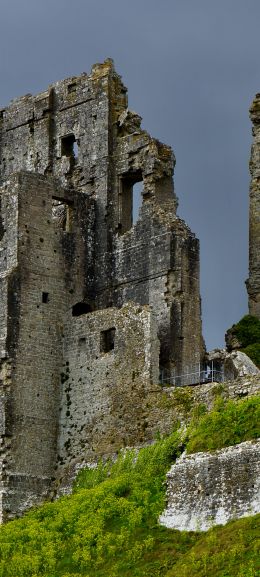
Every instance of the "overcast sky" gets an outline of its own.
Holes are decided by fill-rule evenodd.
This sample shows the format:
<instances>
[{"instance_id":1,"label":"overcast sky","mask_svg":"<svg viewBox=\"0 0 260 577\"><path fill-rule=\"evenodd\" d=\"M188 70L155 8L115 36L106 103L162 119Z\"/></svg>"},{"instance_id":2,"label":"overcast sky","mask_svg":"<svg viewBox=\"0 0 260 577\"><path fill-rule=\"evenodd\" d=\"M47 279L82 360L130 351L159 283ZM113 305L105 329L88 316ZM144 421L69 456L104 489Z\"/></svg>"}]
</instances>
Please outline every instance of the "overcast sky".
<instances>
[{"instance_id":1,"label":"overcast sky","mask_svg":"<svg viewBox=\"0 0 260 577\"><path fill-rule=\"evenodd\" d=\"M66 77L90 71L92 64L111 57L129 90L129 106L143 117L143 125L152 135L173 147L176 157L175 186L179 201L179 212L200 239L201 253L201 288L204 335L209 349L223 346L225 330L247 312L247 298L244 282L248 274L248 191L249 181L248 164L251 142L251 127L248 115L248 108L256 92L260 90L259 62L260 58L260 0L0 0L0 76L1 80L0 105L5 105L14 97L43 90L51 83Z\"/></svg>"}]
</instances>

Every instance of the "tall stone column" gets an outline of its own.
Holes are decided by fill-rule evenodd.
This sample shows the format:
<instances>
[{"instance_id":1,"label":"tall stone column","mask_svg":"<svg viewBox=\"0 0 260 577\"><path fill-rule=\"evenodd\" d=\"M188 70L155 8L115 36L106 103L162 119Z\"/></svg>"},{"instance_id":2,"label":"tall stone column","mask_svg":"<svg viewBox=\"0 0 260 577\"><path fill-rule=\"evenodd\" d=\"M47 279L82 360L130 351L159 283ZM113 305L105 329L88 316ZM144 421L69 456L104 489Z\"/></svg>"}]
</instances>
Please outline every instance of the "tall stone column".
<instances>
[{"instance_id":1,"label":"tall stone column","mask_svg":"<svg viewBox=\"0 0 260 577\"><path fill-rule=\"evenodd\" d=\"M247 281L247 286L249 301L249 313L260 318L260 93L258 93L253 102L250 109L250 115L253 125L252 131L253 137L253 142L251 150L250 169L251 178L250 191L249 233L249 278Z\"/></svg>"}]
</instances>

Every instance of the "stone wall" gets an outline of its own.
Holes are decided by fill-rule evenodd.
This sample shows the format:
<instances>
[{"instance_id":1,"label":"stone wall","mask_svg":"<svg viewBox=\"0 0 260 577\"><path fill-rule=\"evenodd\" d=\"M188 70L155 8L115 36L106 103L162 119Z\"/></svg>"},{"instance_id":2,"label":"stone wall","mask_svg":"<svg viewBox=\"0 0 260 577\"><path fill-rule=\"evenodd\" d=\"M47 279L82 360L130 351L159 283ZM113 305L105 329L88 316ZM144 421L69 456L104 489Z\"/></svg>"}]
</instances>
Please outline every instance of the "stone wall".
<instances>
[{"instance_id":1,"label":"stone wall","mask_svg":"<svg viewBox=\"0 0 260 577\"><path fill-rule=\"evenodd\" d=\"M166 527L180 530L197 531L207 530L214 525L224 524L231 520L255 514L260 512L259 483L259 458L260 446L259 442L248 441L235 446L216 451L212 453L197 453L190 455L183 454L172 467L167 476L167 506L160 518L160 523Z\"/></svg>"},{"instance_id":2,"label":"stone wall","mask_svg":"<svg viewBox=\"0 0 260 577\"><path fill-rule=\"evenodd\" d=\"M115 271L116 278L114 290L114 301L117 306L130 300L142 304L150 304L157 319L158 333L161 345L160 354L160 366L169 369L174 367L181 373L183 368L200 362L203 352L200 318L199 275L199 252L198 241L185 224L177 218L171 209L167 210L151 200L145 200L140 211L140 216L134 227L116 240L115 259L116 264Z\"/></svg>"},{"instance_id":3,"label":"stone wall","mask_svg":"<svg viewBox=\"0 0 260 577\"><path fill-rule=\"evenodd\" d=\"M249 313L260 318L260 94L257 94L250 108L250 117L253 124L252 132L253 136L253 142L251 150L250 169L251 178L250 191L249 235L249 278L247 282L247 287L249 299Z\"/></svg>"},{"instance_id":4,"label":"stone wall","mask_svg":"<svg viewBox=\"0 0 260 577\"><path fill-rule=\"evenodd\" d=\"M6 514L19 512L46 493L54 474L56 458L59 398L60 394L60 375L62 364L63 319L73 301L75 278L77 298L83 298L84 260L85 248L78 229L69 231L63 230L53 211L53 198L59 202L69 201L67 194L50 179L36 174L20 173L10 177L2 191L4 221L12 223L3 238L2 246L6 241L13 267L7 266L2 280L7 296L4 308L7 321L4 326L5 332L2 336L2 363L9 366L9 379L2 379L4 426L2 433L1 454L5 463L3 504ZM76 201L73 208L76 214L79 209ZM15 260L10 249L15 246ZM13 246L8 240L11 234L13 239ZM80 208L82 214L83 207L82 202Z\"/></svg>"},{"instance_id":5,"label":"stone wall","mask_svg":"<svg viewBox=\"0 0 260 577\"><path fill-rule=\"evenodd\" d=\"M178 387L154 386L150 391L145 403L145 413L147 425L146 434L148 439L154 439L158 433L162 434L169 434L177 422L185 426L192 416L192 410L202 405L207 412L212 409L217 397L220 396L225 399L237 400L253 396L259 394L260 384L260 379L259 375L249 375L224 383L211 383L193 386Z\"/></svg>"},{"instance_id":6,"label":"stone wall","mask_svg":"<svg viewBox=\"0 0 260 577\"><path fill-rule=\"evenodd\" d=\"M159 342L157 335L156 324L148 307L137 307L130 303L119 309L108 309L87 314L67 323L64 334L64 358L62 378L62 393L60 411L60 429L58 453L58 465L67 465L75 459L95 459L99 455L113 453L125 446L133 446L147 440L146 405L151 391L155 388L159 390L158 377Z\"/></svg>"}]
</instances>

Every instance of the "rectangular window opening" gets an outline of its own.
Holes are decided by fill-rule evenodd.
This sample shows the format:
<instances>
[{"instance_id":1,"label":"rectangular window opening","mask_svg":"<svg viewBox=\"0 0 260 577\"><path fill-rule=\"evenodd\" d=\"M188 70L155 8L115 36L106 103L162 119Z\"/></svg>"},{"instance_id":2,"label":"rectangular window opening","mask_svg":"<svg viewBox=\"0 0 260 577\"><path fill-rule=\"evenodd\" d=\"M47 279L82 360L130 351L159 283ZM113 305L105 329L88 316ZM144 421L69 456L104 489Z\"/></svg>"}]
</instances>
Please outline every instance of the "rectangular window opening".
<instances>
[{"instance_id":1,"label":"rectangular window opening","mask_svg":"<svg viewBox=\"0 0 260 577\"><path fill-rule=\"evenodd\" d=\"M67 88L68 94L75 93L76 91L77 85L75 81L74 83L72 83L68 84Z\"/></svg>"},{"instance_id":2,"label":"rectangular window opening","mask_svg":"<svg viewBox=\"0 0 260 577\"><path fill-rule=\"evenodd\" d=\"M106 353L110 352L114 350L115 340L115 334L116 330L114 327L104 331L101 331L100 340L100 352L102 353Z\"/></svg>"},{"instance_id":3,"label":"rectangular window opening","mask_svg":"<svg viewBox=\"0 0 260 577\"><path fill-rule=\"evenodd\" d=\"M42 292L42 303L46 304L47 303L49 302L49 293L47 292Z\"/></svg>"},{"instance_id":4,"label":"rectangular window opening","mask_svg":"<svg viewBox=\"0 0 260 577\"><path fill-rule=\"evenodd\" d=\"M78 158L78 142L77 142L74 134L71 134L61 137L61 155L70 158L72 162L72 165Z\"/></svg>"},{"instance_id":5,"label":"rectangular window opening","mask_svg":"<svg viewBox=\"0 0 260 577\"><path fill-rule=\"evenodd\" d=\"M84 351L86 347L86 337L80 337L78 342L79 346L79 349L80 351Z\"/></svg>"}]
</instances>

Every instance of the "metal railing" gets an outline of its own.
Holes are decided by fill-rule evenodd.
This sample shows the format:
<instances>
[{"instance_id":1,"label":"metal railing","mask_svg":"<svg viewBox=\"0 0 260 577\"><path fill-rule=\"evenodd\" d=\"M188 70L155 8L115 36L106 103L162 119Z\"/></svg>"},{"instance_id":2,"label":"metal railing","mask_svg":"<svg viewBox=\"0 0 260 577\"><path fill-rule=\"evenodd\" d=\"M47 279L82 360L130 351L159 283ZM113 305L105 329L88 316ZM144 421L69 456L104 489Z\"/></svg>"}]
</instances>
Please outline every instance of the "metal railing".
<instances>
[{"instance_id":1,"label":"metal railing","mask_svg":"<svg viewBox=\"0 0 260 577\"><path fill-rule=\"evenodd\" d=\"M186 386L210 383L211 382L224 382L224 369L219 364L215 365L213 360L209 365L205 365L197 364L193 366L186 368L183 373L179 374L175 369L170 370L165 368L160 368L159 381L161 385L180 386L178 387Z\"/></svg>"}]
</instances>

